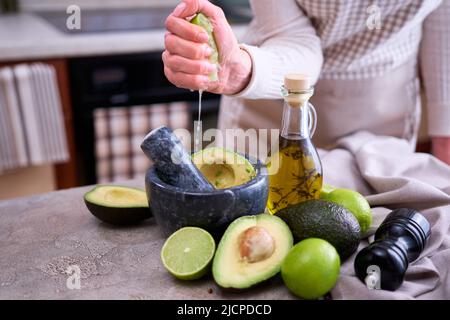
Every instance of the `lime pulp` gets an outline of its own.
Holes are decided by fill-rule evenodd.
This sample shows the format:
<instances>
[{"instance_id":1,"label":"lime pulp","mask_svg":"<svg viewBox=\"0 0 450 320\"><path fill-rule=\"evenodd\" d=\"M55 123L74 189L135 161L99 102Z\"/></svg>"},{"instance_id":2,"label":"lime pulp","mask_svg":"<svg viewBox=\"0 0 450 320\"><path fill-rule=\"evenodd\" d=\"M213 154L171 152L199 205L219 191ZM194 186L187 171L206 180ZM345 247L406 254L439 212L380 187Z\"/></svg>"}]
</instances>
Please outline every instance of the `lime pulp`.
<instances>
[{"instance_id":1,"label":"lime pulp","mask_svg":"<svg viewBox=\"0 0 450 320\"><path fill-rule=\"evenodd\" d=\"M219 65L219 55L217 45L214 37L213 26L210 21L209 18L202 13L198 13L190 22L201 27L205 30L208 35L209 39L208 44L212 49L212 53L209 58L209 60L212 64ZM218 71L213 71L209 76L211 81L218 81Z\"/></svg>"},{"instance_id":2,"label":"lime pulp","mask_svg":"<svg viewBox=\"0 0 450 320\"><path fill-rule=\"evenodd\" d=\"M164 244L161 251L161 260L166 269L174 276L179 279L186 280L193 280L202 277L208 270L215 253L215 242L212 236L206 231L200 228L194 227L186 227L178 230L169 237Z\"/></svg>"}]
</instances>

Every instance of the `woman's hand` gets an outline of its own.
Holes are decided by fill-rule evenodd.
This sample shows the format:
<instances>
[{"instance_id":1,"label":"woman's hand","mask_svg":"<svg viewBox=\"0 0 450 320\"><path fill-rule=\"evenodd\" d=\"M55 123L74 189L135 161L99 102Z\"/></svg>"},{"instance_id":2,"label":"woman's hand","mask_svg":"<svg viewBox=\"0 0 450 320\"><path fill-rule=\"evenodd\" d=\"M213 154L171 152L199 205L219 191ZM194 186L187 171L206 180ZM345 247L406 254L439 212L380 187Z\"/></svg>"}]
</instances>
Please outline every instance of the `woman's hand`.
<instances>
[{"instance_id":1,"label":"woman's hand","mask_svg":"<svg viewBox=\"0 0 450 320\"><path fill-rule=\"evenodd\" d=\"M442 161L450 165L450 137L433 137L432 140L432 152L434 156L435 156Z\"/></svg>"},{"instance_id":2,"label":"woman's hand","mask_svg":"<svg viewBox=\"0 0 450 320\"><path fill-rule=\"evenodd\" d=\"M183 0L166 19L166 27L168 32L165 36L165 50L162 56L165 74L169 81L179 87L195 90L206 90L214 93L231 95L237 93L245 88L250 80L251 72L251 59L247 52L241 49L233 32L225 17L222 9L212 4L207 0ZM209 75L212 71L216 70L217 66L209 62L208 58L211 53L211 49L208 44L208 34L200 27L189 22L186 18L191 17L200 12L204 13L209 19L214 29L214 35L219 53L219 60L218 81L210 82Z\"/></svg>"}]
</instances>

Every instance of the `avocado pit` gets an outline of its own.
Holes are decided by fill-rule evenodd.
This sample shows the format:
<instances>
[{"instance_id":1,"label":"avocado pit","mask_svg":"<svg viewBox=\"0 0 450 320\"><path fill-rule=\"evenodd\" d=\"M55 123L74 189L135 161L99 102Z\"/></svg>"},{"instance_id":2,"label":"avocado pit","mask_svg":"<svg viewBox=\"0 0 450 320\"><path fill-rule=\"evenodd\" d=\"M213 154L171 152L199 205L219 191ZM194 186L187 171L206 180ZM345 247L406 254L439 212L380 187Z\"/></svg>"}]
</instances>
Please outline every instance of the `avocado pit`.
<instances>
[{"instance_id":1,"label":"avocado pit","mask_svg":"<svg viewBox=\"0 0 450 320\"><path fill-rule=\"evenodd\" d=\"M264 228L259 226L254 226L245 230L241 235L239 242L239 250L241 258L249 263L253 263L265 260L272 256L275 250L275 243L274 239L270 233Z\"/></svg>"}]
</instances>

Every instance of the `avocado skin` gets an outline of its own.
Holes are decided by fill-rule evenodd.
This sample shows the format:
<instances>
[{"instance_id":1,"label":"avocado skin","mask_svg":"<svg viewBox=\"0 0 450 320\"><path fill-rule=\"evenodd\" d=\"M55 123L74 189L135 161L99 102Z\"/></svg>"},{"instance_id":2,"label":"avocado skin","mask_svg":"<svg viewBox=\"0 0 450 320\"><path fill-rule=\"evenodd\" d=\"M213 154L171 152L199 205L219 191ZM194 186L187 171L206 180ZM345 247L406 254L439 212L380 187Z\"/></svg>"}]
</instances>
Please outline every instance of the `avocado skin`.
<instances>
[{"instance_id":1,"label":"avocado skin","mask_svg":"<svg viewBox=\"0 0 450 320\"><path fill-rule=\"evenodd\" d=\"M84 199L85 204L91 213L97 218L104 222L115 225L123 225L134 224L146 219L150 218L152 216L150 208L146 207L134 207L130 208L110 207L99 205Z\"/></svg>"},{"instance_id":2,"label":"avocado skin","mask_svg":"<svg viewBox=\"0 0 450 320\"><path fill-rule=\"evenodd\" d=\"M134 224L151 217L152 215L151 209L147 206L143 206L142 204L138 204L130 200L128 206L122 205L117 205L113 202L106 202L105 199L98 199L99 196L97 192L103 191L106 189L123 189L136 192L136 191L144 193L144 190L124 186L110 185L99 185L85 193L83 198L86 206L93 216L107 223L115 225L121 225ZM147 196L147 203L149 198Z\"/></svg>"},{"instance_id":3,"label":"avocado skin","mask_svg":"<svg viewBox=\"0 0 450 320\"><path fill-rule=\"evenodd\" d=\"M353 254L358 247L360 239L360 226L353 214L343 207L331 202L322 200L309 200L299 204L282 209L276 214L286 222L290 228L297 242L307 238L320 238L326 240L335 247L343 261Z\"/></svg>"}]
</instances>

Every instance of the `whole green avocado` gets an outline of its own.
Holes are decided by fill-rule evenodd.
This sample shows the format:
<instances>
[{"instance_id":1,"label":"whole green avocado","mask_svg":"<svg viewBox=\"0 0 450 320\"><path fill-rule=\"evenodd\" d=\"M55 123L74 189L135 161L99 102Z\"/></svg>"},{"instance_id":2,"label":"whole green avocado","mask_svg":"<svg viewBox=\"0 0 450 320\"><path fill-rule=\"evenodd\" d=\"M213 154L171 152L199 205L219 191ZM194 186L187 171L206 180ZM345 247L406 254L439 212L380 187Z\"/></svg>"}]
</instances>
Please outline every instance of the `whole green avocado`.
<instances>
[{"instance_id":1,"label":"whole green avocado","mask_svg":"<svg viewBox=\"0 0 450 320\"><path fill-rule=\"evenodd\" d=\"M285 208L275 214L285 221L290 228L296 241L300 241L307 238L318 238L326 240L335 247L343 261L353 254L356 250L359 244L360 238L360 226L353 214L343 207L332 202L321 200L307 200L307 201Z\"/></svg>"}]
</instances>

